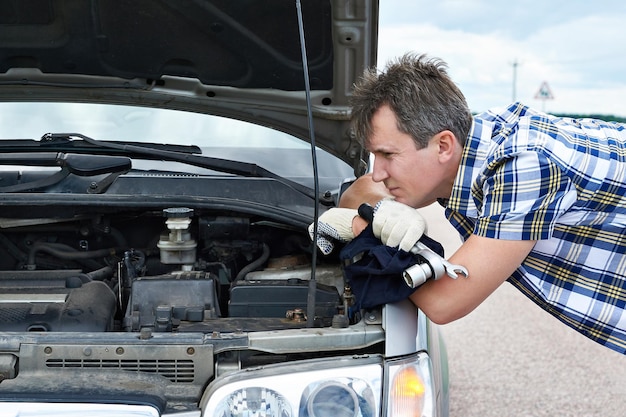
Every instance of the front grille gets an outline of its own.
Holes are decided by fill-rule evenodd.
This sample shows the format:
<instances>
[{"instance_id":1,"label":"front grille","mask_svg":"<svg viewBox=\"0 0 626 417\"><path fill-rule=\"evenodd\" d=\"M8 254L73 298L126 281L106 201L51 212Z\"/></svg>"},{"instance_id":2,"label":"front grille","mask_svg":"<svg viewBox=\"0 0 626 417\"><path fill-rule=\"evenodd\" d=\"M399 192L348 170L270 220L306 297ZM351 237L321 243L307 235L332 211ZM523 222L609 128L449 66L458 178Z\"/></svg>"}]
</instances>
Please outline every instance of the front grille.
<instances>
[{"instance_id":1,"label":"front grille","mask_svg":"<svg viewBox=\"0 0 626 417\"><path fill-rule=\"evenodd\" d=\"M46 359L46 366L49 368L64 368L115 369L136 372L154 373L164 377L175 383L193 383L195 376L194 362L192 360L180 359L161 359L157 360L139 359L72 359L64 358L62 359Z\"/></svg>"},{"instance_id":2,"label":"front grille","mask_svg":"<svg viewBox=\"0 0 626 417\"><path fill-rule=\"evenodd\" d=\"M6 307L0 308L0 323L12 323L25 323L27 318L29 314L29 310L33 307L29 306L24 307Z\"/></svg>"}]
</instances>

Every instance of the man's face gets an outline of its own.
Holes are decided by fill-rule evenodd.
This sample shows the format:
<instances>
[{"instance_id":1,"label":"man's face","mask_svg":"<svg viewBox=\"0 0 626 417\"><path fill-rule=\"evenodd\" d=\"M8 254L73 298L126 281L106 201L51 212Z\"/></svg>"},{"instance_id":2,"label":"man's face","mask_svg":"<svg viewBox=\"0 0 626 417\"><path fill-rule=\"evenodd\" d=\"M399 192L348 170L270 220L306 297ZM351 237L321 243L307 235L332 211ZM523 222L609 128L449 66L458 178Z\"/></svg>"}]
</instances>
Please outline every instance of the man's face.
<instances>
[{"instance_id":1,"label":"man's face","mask_svg":"<svg viewBox=\"0 0 626 417\"><path fill-rule=\"evenodd\" d=\"M383 182L391 194L398 201L416 208L423 207L434 202L440 197L441 185L443 178L443 171L438 159L438 143L432 138L426 148L418 149L411 136L398 130L395 115L389 106L385 105L377 110L372 119L372 133L368 143L368 149L375 157L372 177L375 182Z\"/></svg>"}]
</instances>

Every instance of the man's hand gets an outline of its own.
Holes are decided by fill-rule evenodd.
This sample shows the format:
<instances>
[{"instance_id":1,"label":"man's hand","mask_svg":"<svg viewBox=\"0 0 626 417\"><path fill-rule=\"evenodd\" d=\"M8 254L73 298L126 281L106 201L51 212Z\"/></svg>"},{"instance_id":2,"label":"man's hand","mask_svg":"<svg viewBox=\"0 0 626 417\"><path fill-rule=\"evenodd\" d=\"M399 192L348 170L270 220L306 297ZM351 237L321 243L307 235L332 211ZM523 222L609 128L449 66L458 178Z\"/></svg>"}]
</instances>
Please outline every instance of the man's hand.
<instances>
[{"instance_id":1,"label":"man's hand","mask_svg":"<svg viewBox=\"0 0 626 417\"><path fill-rule=\"evenodd\" d=\"M404 204L391 200L381 200L374 209L374 213L372 227L374 235L380 239L386 245L392 247L398 247L403 250L408 252L426 231L426 222L416 209Z\"/></svg>"},{"instance_id":2,"label":"man's hand","mask_svg":"<svg viewBox=\"0 0 626 417\"><path fill-rule=\"evenodd\" d=\"M353 220L358 214L357 209L339 208L331 208L319 216L318 225L318 238L316 244L323 254L327 255L331 253L333 249L333 245L332 240L337 240L343 242L351 241L355 237L352 227ZM314 240L314 222L308 227L310 238Z\"/></svg>"}]
</instances>

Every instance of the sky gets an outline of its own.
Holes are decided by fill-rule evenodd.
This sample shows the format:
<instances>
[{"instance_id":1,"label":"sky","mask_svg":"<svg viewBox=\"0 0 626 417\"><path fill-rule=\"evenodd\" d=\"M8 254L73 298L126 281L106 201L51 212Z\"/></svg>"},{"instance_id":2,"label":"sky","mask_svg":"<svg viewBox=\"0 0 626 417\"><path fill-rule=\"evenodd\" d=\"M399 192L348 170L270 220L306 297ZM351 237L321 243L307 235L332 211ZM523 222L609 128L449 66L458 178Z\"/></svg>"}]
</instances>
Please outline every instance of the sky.
<instances>
[{"instance_id":1,"label":"sky","mask_svg":"<svg viewBox=\"0 0 626 417\"><path fill-rule=\"evenodd\" d=\"M604 114L626 117L626 1L617 0L380 0L378 67L382 69L387 62L408 52L421 53L444 60L448 65L448 73L464 94L472 111L477 112L508 105L513 101L521 101L527 105L550 113L579 114ZM546 99L536 98L541 89Z\"/></svg>"}]
</instances>

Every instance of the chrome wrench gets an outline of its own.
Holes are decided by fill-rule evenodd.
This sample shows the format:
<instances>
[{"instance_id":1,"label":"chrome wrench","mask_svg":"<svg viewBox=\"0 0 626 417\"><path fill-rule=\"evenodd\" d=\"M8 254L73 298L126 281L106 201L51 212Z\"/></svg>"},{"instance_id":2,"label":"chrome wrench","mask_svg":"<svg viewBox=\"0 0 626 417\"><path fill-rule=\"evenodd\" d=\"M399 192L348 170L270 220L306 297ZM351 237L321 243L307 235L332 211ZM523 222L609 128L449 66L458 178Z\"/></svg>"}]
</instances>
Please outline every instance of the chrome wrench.
<instances>
[{"instance_id":1,"label":"chrome wrench","mask_svg":"<svg viewBox=\"0 0 626 417\"><path fill-rule=\"evenodd\" d=\"M408 286L412 288L416 288L423 284L427 280L431 278L437 280L446 275L456 280L460 274L467 278L469 274L468 270L464 267L460 265L453 264L437 254L424 244L418 241L409 252L420 256L426 261L423 263L416 264L407 268L403 273L403 278Z\"/></svg>"},{"instance_id":2,"label":"chrome wrench","mask_svg":"<svg viewBox=\"0 0 626 417\"><path fill-rule=\"evenodd\" d=\"M409 252L419 255L425 262L416 264L405 269L403 273L404 282L410 287L415 289L431 278L437 280L446 275L456 280L460 274L467 278L469 274L468 270L464 267L460 265L456 265L451 263L439 255L424 244L418 241ZM372 207L368 204L364 203L359 207L358 211L359 215L367 221L371 223L374 216Z\"/></svg>"}]
</instances>

